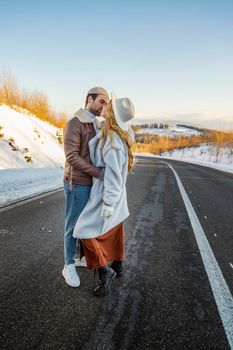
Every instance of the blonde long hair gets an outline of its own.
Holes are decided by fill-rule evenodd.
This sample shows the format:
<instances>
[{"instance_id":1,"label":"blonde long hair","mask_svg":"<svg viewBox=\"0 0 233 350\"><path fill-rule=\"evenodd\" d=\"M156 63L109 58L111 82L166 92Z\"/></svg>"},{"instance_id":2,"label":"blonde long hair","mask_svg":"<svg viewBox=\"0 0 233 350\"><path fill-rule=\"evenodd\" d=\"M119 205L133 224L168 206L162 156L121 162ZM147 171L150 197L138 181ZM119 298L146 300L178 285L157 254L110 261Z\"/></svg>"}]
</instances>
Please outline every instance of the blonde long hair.
<instances>
[{"instance_id":1,"label":"blonde long hair","mask_svg":"<svg viewBox=\"0 0 233 350\"><path fill-rule=\"evenodd\" d=\"M120 137L122 141L126 144L128 152L128 169L129 173L133 168L135 162L132 150L133 143L127 131L124 130L119 127L116 121L112 105L112 101L110 100L105 109L105 116L106 120L103 127L102 128L102 138L101 136L102 143L102 147L103 147L109 134L111 143L112 143L113 132L116 132Z\"/></svg>"}]
</instances>

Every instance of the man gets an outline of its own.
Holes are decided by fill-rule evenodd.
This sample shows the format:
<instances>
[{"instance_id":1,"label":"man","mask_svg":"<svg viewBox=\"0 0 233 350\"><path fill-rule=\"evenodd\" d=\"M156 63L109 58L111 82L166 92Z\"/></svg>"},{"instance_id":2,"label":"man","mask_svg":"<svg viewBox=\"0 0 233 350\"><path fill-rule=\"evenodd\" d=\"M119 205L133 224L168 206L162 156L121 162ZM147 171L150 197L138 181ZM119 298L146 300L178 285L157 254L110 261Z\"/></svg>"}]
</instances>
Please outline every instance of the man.
<instances>
[{"instance_id":1,"label":"man","mask_svg":"<svg viewBox=\"0 0 233 350\"><path fill-rule=\"evenodd\" d=\"M76 270L74 256L76 252L76 244L79 243L73 236L74 227L78 218L85 206L89 198L93 177L103 179L103 175L104 169L93 166L90 161L88 142L95 136L97 129L95 121L96 116L100 116L101 112L106 105L109 99L107 91L101 87L94 87L87 93L85 109L81 108L75 113L73 118L67 123L64 129L64 149L66 159L64 177L64 187L66 204L65 217L64 250L64 257L65 265L63 269L62 274L67 284L72 287L79 287L80 280Z\"/></svg>"}]
</instances>

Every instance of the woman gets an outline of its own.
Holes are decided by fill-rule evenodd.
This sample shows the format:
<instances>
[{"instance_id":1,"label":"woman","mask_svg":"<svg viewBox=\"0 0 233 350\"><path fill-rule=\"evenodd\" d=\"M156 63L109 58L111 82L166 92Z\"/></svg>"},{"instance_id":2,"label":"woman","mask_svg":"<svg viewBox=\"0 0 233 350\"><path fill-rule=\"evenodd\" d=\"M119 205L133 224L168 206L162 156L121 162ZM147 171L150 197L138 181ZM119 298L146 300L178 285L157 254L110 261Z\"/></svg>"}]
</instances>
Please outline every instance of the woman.
<instances>
[{"instance_id":1,"label":"woman","mask_svg":"<svg viewBox=\"0 0 233 350\"><path fill-rule=\"evenodd\" d=\"M89 201L88 201L77 222L75 227L73 236L77 238L81 239L83 252L86 258L88 269L98 269L100 279L98 284L94 291L94 295L100 295L109 290L111 283L116 276L123 274L124 246L124 236L123 221L129 216L126 193L126 182L128 171L131 171L134 161L132 150L132 131L129 126L131 120L134 116L134 108L132 102L127 98L117 98L112 93L112 98L104 110L103 115L106 120L101 132L89 142L90 156L93 165L105 168L104 181L94 178ZM113 260L111 267L107 265Z\"/></svg>"}]
</instances>

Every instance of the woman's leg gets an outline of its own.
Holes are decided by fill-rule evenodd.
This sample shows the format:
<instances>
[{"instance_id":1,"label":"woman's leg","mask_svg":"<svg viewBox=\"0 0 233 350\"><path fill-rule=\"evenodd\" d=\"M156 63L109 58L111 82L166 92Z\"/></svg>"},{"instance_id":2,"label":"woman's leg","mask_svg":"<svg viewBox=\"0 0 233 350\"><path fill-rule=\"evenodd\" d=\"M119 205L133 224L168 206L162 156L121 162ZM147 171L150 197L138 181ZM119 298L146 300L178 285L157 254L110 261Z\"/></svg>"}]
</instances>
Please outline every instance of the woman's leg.
<instances>
[{"instance_id":1,"label":"woman's leg","mask_svg":"<svg viewBox=\"0 0 233 350\"><path fill-rule=\"evenodd\" d=\"M87 262L87 266L89 269L94 268L98 268L105 265L111 261L124 261L124 228L123 223L121 223L105 234L96 238L90 239L82 239L82 243L84 252Z\"/></svg>"},{"instance_id":2,"label":"woman's leg","mask_svg":"<svg viewBox=\"0 0 233 350\"><path fill-rule=\"evenodd\" d=\"M122 261L125 259L124 252L125 241L124 226L122 222L121 224L116 227L117 231L116 236L115 234L114 245L114 250L113 248L114 254L114 259L112 260Z\"/></svg>"},{"instance_id":3,"label":"woman's leg","mask_svg":"<svg viewBox=\"0 0 233 350\"><path fill-rule=\"evenodd\" d=\"M124 272L123 264L124 258L124 226L122 222L118 227L118 231L115 238L114 245L114 256L112 260L111 268L117 273L117 276L122 276Z\"/></svg>"},{"instance_id":4,"label":"woman's leg","mask_svg":"<svg viewBox=\"0 0 233 350\"><path fill-rule=\"evenodd\" d=\"M99 280L98 284L94 290L93 294L97 296L102 295L108 292L110 289L111 284L117 275L116 272L107 265L107 262L99 243L98 244L98 240L94 238L95 239L82 239L82 244L84 251L86 259L87 264L87 268L92 269L98 269L99 276Z\"/></svg>"},{"instance_id":5,"label":"woman's leg","mask_svg":"<svg viewBox=\"0 0 233 350\"><path fill-rule=\"evenodd\" d=\"M93 238L94 239L82 239L82 243L85 257L86 257L87 267L89 269L97 269L108 264L102 250L100 247L100 246L97 239Z\"/></svg>"}]
</instances>

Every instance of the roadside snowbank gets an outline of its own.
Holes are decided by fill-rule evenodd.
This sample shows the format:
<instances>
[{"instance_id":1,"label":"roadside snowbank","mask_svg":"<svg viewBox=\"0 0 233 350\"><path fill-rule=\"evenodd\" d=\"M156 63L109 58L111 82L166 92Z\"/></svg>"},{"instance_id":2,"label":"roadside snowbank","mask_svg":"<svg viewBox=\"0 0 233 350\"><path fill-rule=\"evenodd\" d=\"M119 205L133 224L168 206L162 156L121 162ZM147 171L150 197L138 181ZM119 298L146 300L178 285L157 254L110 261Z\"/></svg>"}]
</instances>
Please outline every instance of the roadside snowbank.
<instances>
[{"instance_id":1,"label":"roadside snowbank","mask_svg":"<svg viewBox=\"0 0 233 350\"><path fill-rule=\"evenodd\" d=\"M24 168L22 169L8 169L0 171L0 207L16 202L16 201L31 197L59 188L63 186L63 168L37 168L39 169L31 168Z\"/></svg>"}]
</instances>

